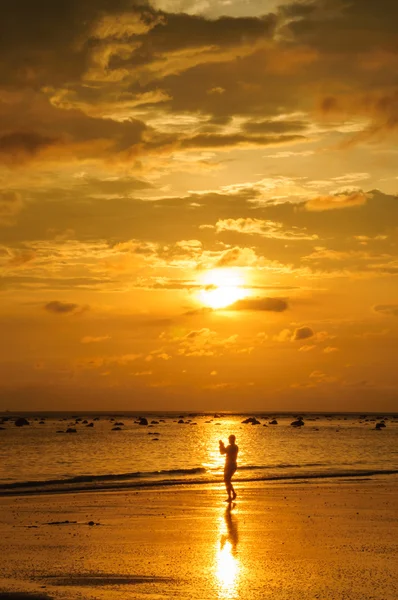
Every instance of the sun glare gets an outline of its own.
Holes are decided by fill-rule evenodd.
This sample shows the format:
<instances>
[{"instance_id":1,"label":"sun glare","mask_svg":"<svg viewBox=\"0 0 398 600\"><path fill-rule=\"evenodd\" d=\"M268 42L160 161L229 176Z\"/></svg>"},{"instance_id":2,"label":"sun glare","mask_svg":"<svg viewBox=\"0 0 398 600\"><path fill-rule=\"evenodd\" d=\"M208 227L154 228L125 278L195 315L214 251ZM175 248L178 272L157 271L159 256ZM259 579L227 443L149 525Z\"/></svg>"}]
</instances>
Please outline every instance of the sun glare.
<instances>
[{"instance_id":1,"label":"sun glare","mask_svg":"<svg viewBox=\"0 0 398 600\"><path fill-rule=\"evenodd\" d=\"M248 296L249 292L244 286L244 281L242 276L237 270L231 269L214 269L206 273L202 280L204 288L200 293L200 299L202 303L214 309L220 309L228 306Z\"/></svg>"}]
</instances>

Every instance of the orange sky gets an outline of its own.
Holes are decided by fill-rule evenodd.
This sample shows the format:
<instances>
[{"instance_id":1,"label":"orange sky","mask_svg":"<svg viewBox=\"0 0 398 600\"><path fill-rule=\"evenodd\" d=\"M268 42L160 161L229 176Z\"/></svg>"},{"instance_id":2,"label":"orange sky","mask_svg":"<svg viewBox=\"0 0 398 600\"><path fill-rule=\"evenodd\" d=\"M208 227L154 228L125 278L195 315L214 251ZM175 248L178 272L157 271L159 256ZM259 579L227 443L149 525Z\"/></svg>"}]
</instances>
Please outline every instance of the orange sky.
<instances>
[{"instance_id":1,"label":"orange sky","mask_svg":"<svg viewBox=\"0 0 398 600\"><path fill-rule=\"evenodd\" d=\"M8 0L0 24L0 297L0 410L109 410L298 410L397 411L398 407L396 355L398 350L398 171L397 4L389 0L312 0L288 3L263 0L159 0L147 3L130 0Z\"/></svg>"}]
</instances>

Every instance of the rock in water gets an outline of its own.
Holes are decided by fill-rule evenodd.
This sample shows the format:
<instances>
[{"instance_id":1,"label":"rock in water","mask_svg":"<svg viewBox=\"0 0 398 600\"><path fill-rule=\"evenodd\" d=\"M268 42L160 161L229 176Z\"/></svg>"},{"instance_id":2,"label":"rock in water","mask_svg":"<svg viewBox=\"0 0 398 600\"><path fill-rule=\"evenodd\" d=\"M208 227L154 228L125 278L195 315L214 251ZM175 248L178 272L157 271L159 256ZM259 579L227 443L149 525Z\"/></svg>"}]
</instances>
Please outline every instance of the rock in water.
<instances>
[{"instance_id":1,"label":"rock in water","mask_svg":"<svg viewBox=\"0 0 398 600\"><path fill-rule=\"evenodd\" d=\"M20 427L30 425L29 421L25 418L21 417L15 420L15 426Z\"/></svg>"}]
</instances>

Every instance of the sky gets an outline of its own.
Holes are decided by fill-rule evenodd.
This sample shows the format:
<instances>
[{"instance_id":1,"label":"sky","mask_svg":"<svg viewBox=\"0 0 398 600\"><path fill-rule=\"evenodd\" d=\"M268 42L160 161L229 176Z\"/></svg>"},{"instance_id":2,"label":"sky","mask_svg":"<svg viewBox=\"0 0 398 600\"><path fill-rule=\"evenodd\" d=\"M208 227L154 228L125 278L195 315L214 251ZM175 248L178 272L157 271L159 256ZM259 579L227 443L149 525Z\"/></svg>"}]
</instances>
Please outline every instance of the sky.
<instances>
[{"instance_id":1,"label":"sky","mask_svg":"<svg viewBox=\"0 0 398 600\"><path fill-rule=\"evenodd\" d=\"M389 0L305 0L291 3L272 0L45 0L4 0L0 12L0 410L79 410L398 411L398 70L397 1Z\"/></svg>"}]
</instances>

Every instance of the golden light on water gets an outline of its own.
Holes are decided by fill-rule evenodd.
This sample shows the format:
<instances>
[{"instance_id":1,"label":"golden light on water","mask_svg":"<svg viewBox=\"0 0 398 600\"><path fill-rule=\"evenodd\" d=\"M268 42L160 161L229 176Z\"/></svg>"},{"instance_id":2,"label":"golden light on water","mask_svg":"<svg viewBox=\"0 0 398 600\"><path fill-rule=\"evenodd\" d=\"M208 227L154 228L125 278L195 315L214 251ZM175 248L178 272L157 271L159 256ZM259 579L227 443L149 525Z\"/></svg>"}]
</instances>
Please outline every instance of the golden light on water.
<instances>
[{"instance_id":1,"label":"golden light on water","mask_svg":"<svg viewBox=\"0 0 398 600\"><path fill-rule=\"evenodd\" d=\"M231 506L228 506L223 517L220 521L220 539L217 543L216 562L215 574L220 598L227 599L236 597L238 592L238 587L241 571L241 565L237 554L238 534L236 517L231 512Z\"/></svg>"},{"instance_id":2,"label":"golden light on water","mask_svg":"<svg viewBox=\"0 0 398 600\"><path fill-rule=\"evenodd\" d=\"M249 292L244 286L244 279L237 269L224 269L220 268L209 271L203 277L202 281L205 288L200 293L200 299L203 304L214 309L218 309L226 307L248 296Z\"/></svg>"}]
</instances>

